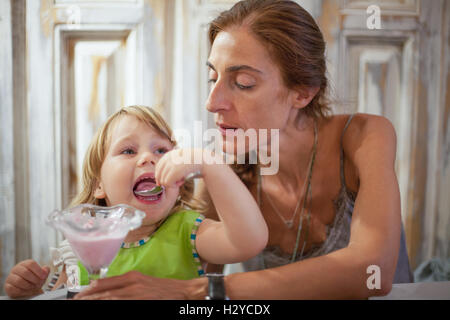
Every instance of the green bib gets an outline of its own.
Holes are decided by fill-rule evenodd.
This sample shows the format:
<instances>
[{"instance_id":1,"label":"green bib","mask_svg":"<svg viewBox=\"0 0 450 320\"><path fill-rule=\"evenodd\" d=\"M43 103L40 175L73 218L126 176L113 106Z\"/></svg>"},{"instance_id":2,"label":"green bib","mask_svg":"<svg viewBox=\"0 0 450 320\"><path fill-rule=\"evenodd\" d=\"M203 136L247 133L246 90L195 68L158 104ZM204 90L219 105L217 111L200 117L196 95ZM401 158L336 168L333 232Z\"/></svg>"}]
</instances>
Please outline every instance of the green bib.
<instances>
[{"instance_id":1,"label":"green bib","mask_svg":"<svg viewBox=\"0 0 450 320\"><path fill-rule=\"evenodd\" d=\"M151 236L147 242L137 246L128 248L121 248L108 269L107 277L121 275L134 270L146 275L162 278L187 279L198 277L204 274L195 245L196 231L204 216L197 212L189 210L184 210L171 214L165 221ZM78 264L80 271L80 284L85 285L89 284L88 273L79 261Z\"/></svg>"}]
</instances>

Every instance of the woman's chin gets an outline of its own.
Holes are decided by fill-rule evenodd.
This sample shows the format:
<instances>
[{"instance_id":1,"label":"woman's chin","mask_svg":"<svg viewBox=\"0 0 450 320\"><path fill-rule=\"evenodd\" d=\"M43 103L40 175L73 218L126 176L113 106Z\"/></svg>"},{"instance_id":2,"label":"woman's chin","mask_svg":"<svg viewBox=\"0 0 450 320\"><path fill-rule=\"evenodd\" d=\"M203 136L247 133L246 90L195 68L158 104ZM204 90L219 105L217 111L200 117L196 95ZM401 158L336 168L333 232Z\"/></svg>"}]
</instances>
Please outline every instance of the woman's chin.
<instances>
[{"instance_id":1,"label":"woman's chin","mask_svg":"<svg viewBox=\"0 0 450 320\"><path fill-rule=\"evenodd\" d=\"M240 154L244 154L248 152L247 150L248 148L244 145L240 145L232 142L226 141L224 141L222 150L226 155L231 156L239 156Z\"/></svg>"},{"instance_id":2,"label":"woman's chin","mask_svg":"<svg viewBox=\"0 0 450 320\"><path fill-rule=\"evenodd\" d=\"M235 160L240 159L243 157L247 158L246 154L247 155L253 152L257 152L257 148L251 148L247 145L241 145L231 144L233 143L228 144L224 143L222 151L226 154L226 156L231 158Z\"/></svg>"}]
</instances>

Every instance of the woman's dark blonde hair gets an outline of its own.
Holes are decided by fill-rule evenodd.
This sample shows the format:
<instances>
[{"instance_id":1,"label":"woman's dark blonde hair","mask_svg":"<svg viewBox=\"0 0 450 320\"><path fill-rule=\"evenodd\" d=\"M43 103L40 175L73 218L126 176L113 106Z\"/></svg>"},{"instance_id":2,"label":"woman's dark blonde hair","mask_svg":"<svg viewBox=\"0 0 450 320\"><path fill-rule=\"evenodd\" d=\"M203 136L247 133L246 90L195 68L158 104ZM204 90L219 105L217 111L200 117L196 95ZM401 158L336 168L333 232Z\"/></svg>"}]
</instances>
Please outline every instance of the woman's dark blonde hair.
<instances>
[{"instance_id":1,"label":"woman's dark blonde hair","mask_svg":"<svg viewBox=\"0 0 450 320\"><path fill-rule=\"evenodd\" d=\"M85 155L82 172L82 188L80 193L70 203L69 207L73 207L83 203L106 206L105 199L98 199L93 196L100 178L101 168L109 147L111 143L110 138L112 129L118 120L124 116L133 116L144 123L169 140L171 144L175 147L177 143L173 138L173 134L171 129L164 119L154 110L145 106L135 105L122 108L118 111L110 116L102 126L98 129L91 142ZM186 207L201 212L205 212L204 204L201 200L194 198L194 182L188 179L180 188L179 196L171 213L178 211Z\"/></svg>"},{"instance_id":2,"label":"woman's dark blonde hair","mask_svg":"<svg viewBox=\"0 0 450 320\"><path fill-rule=\"evenodd\" d=\"M244 27L260 41L267 49L274 62L280 69L282 78L286 86L291 89L298 87L319 88L318 92L309 104L298 113L298 119L304 115L315 118L328 118L331 111L327 97L328 84L325 51L325 43L322 33L312 16L296 2L287 0L245 0L237 3L230 9L223 12L210 23L208 35L211 47L220 32L228 30L233 27ZM245 183L254 176L255 165L240 165L233 168Z\"/></svg>"}]
</instances>

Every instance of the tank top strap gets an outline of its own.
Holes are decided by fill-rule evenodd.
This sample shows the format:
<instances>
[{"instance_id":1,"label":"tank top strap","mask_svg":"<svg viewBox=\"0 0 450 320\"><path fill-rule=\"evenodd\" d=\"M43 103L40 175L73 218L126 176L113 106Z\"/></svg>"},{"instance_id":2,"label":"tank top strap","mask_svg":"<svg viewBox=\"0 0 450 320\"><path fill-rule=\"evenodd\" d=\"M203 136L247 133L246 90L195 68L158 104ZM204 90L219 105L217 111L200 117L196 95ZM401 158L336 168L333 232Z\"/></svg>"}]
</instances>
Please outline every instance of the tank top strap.
<instances>
[{"instance_id":1,"label":"tank top strap","mask_svg":"<svg viewBox=\"0 0 450 320\"><path fill-rule=\"evenodd\" d=\"M258 207L262 208L261 207L261 169L258 165L257 172L257 201Z\"/></svg>"},{"instance_id":2,"label":"tank top strap","mask_svg":"<svg viewBox=\"0 0 450 320\"><path fill-rule=\"evenodd\" d=\"M341 182L342 188L346 190L346 186L344 168L344 154L343 143L343 139L345 132L349 125L355 114L351 114L348 119L346 124L343 130L340 141L340 172Z\"/></svg>"}]
</instances>

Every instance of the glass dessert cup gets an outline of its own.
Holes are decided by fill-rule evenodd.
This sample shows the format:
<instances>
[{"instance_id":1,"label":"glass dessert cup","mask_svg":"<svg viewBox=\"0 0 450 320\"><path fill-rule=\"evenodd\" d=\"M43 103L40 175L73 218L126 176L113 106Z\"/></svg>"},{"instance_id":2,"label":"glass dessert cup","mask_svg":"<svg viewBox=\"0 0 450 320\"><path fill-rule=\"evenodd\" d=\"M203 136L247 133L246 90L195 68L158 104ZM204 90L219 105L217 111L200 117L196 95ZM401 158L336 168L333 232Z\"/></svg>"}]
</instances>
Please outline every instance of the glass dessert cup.
<instances>
[{"instance_id":1,"label":"glass dessert cup","mask_svg":"<svg viewBox=\"0 0 450 320\"><path fill-rule=\"evenodd\" d=\"M89 281L105 277L109 266L117 254L125 238L129 231L138 228L142 223L145 213L130 206L122 204L110 207L105 207L88 204L82 204L75 207L61 211L57 210L53 211L48 217L46 222L50 226L62 232L79 260L87 270L89 274Z\"/></svg>"}]
</instances>

